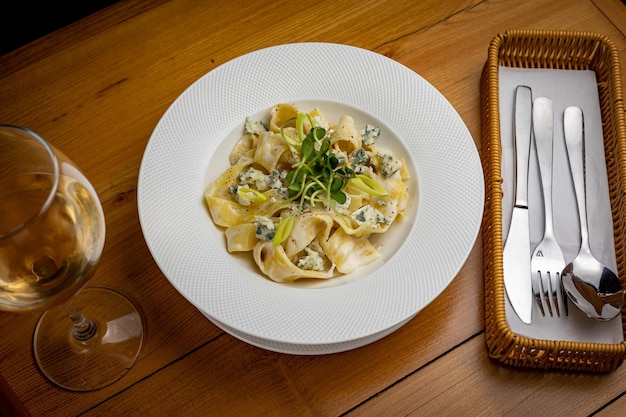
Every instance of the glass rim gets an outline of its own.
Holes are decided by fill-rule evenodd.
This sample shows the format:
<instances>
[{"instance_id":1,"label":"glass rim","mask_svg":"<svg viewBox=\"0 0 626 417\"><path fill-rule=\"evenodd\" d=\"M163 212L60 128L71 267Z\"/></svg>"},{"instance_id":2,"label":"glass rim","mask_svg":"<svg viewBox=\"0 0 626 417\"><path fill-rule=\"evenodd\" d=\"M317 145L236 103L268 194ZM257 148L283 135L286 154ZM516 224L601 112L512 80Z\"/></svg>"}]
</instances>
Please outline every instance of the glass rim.
<instances>
[{"instance_id":1,"label":"glass rim","mask_svg":"<svg viewBox=\"0 0 626 417\"><path fill-rule=\"evenodd\" d=\"M15 235L25 228L31 223L41 216L47 211L55 197L58 187L60 179L60 172L58 158L51 145L39 135L33 131L27 128L15 125L7 124L0 124L0 129L5 129L19 131L34 138L38 142L39 142L48 153L53 169L53 182L47 197L46 199L37 212L26 220L12 229L5 231L0 231L0 240L8 238Z\"/></svg>"}]
</instances>

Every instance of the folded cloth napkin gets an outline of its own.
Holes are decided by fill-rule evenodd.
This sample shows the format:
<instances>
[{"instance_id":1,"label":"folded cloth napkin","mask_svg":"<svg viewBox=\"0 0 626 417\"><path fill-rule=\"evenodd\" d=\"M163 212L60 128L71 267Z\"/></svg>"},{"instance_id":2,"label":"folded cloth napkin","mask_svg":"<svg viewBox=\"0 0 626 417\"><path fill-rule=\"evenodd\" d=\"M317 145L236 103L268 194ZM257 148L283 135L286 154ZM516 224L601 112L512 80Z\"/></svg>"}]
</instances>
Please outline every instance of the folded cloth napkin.
<instances>
[{"instance_id":1,"label":"folded cloth napkin","mask_svg":"<svg viewBox=\"0 0 626 417\"><path fill-rule=\"evenodd\" d=\"M563 110L569 106L578 106L583 110L585 135L587 204L591 250L598 259L616 272L616 263L612 218L611 214L599 99L595 72L586 70L522 69L507 67L499 67L499 105L502 152L503 200L503 239L507 235L512 212L515 186L515 171L513 122L515 89L519 85L531 86L533 99L543 96L552 100L554 109L553 202L555 235L563 250L566 264L577 255L580 244L580 231L578 213L563 133ZM528 325L520 321L506 299L506 318L511 330L521 335L539 339L605 343L620 343L623 339L621 316L607 322L598 322L583 315L573 304L569 303L569 317L565 319L542 317L537 306L533 305L532 323ZM531 243L531 251L543 237L544 211L534 141L531 147L529 174L529 208Z\"/></svg>"}]
</instances>

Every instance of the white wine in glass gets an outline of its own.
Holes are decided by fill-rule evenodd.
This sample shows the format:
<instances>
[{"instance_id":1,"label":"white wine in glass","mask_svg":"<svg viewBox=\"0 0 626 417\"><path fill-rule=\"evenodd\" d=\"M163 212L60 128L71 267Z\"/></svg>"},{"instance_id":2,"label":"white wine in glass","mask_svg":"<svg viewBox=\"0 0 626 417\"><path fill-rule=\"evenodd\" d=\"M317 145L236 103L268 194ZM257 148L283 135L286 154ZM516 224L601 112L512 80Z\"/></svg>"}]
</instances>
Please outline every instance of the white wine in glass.
<instances>
[{"instance_id":1,"label":"white wine in glass","mask_svg":"<svg viewBox=\"0 0 626 417\"><path fill-rule=\"evenodd\" d=\"M101 287L84 287L93 274L102 252L105 239L105 219L99 199L92 185L68 158L30 130L18 126L0 125L0 310L15 312L45 310L36 327L33 346L36 360L43 373L58 386L75 391L89 391L107 386L121 378L136 362L143 343L145 329L142 317L135 305L124 295L113 289Z\"/></svg>"}]
</instances>

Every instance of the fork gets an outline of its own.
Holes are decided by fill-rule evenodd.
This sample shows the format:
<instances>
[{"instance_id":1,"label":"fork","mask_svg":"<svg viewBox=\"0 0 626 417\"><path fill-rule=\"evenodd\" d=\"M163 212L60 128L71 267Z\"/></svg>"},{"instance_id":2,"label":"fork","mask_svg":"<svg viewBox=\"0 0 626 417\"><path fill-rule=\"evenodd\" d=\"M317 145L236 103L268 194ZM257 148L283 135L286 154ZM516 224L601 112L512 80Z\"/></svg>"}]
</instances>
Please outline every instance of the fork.
<instances>
[{"instance_id":1,"label":"fork","mask_svg":"<svg viewBox=\"0 0 626 417\"><path fill-rule=\"evenodd\" d=\"M565 266L564 255L555 237L553 225L552 194L553 136L553 128L554 122L553 103L549 98L539 97L534 100L533 107L533 127L543 199L545 224L543 237L531 255L531 274L533 294L543 317L547 312L551 316L567 316L567 301L564 296L561 278L561 273Z\"/></svg>"}]
</instances>

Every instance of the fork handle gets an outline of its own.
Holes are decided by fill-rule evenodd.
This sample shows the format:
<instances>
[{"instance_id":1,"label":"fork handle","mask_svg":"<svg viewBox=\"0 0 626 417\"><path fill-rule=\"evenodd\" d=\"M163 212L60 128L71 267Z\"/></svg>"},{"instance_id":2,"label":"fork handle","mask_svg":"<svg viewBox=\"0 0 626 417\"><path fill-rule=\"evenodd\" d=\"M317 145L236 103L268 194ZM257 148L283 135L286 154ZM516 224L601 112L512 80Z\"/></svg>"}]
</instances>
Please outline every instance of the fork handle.
<instances>
[{"instance_id":1,"label":"fork handle","mask_svg":"<svg viewBox=\"0 0 626 417\"><path fill-rule=\"evenodd\" d=\"M533 107L533 130L539 167L545 214L545 234L553 234L552 201L553 144L554 124L554 119L553 102L549 99L545 97L539 97L534 100Z\"/></svg>"}]
</instances>

